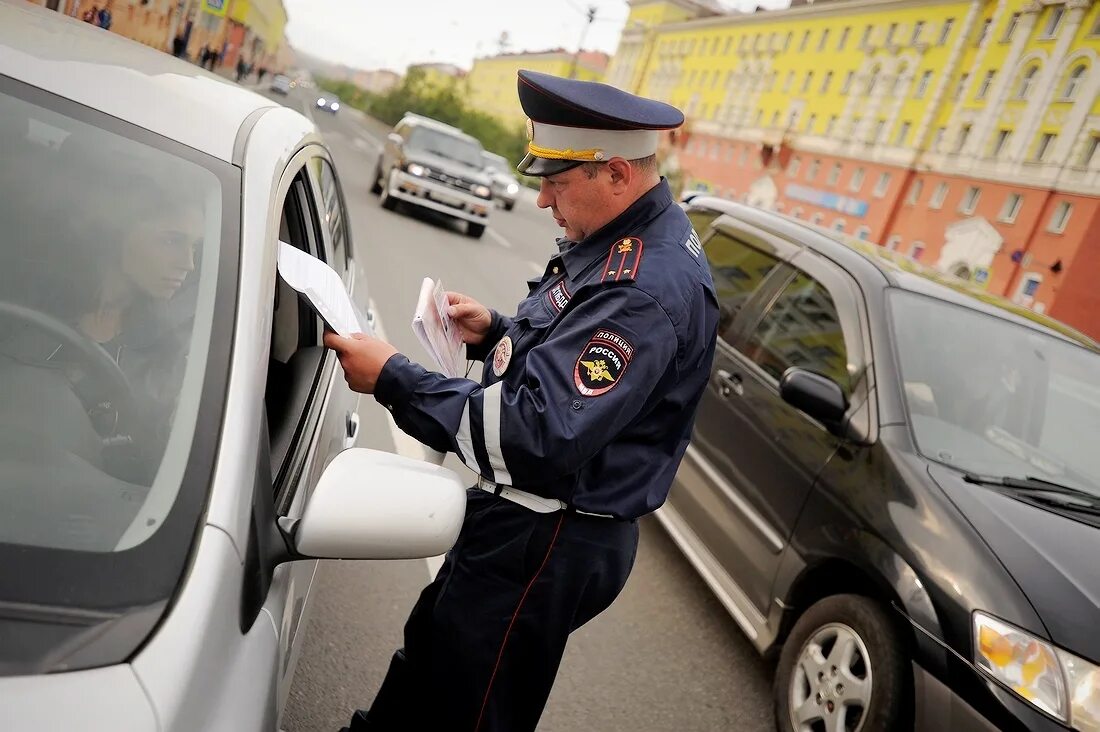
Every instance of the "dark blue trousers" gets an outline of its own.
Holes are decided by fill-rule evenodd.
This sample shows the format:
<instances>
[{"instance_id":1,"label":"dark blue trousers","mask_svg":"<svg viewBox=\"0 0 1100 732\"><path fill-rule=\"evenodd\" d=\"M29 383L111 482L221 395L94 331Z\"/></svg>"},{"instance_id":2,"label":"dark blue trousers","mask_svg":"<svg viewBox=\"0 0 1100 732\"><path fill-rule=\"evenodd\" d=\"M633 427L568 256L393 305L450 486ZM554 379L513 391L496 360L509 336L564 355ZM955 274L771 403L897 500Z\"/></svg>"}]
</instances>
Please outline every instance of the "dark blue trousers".
<instances>
[{"instance_id":1,"label":"dark blue trousers","mask_svg":"<svg viewBox=\"0 0 1100 732\"><path fill-rule=\"evenodd\" d=\"M390 732L418 730L437 732L527 732L535 730L553 684L569 634L607 608L623 588L636 555L638 532L637 521L622 521L564 512L540 514L480 490L469 489L465 525L434 581L424 589L405 626L403 647L394 654L388 673L370 710L356 712L347 730L354 732Z\"/></svg>"}]
</instances>

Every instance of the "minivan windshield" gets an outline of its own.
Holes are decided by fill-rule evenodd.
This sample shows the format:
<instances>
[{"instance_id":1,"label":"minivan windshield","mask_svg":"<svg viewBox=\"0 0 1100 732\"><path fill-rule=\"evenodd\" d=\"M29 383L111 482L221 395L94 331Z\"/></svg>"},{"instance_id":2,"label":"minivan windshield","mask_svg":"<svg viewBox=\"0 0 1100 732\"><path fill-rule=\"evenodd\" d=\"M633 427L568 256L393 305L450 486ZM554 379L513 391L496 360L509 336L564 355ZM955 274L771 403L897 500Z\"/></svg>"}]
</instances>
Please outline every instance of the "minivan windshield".
<instances>
[{"instance_id":1,"label":"minivan windshield","mask_svg":"<svg viewBox=\"0 0 1100 732\"><path fill-rule=\"evenodd\" d=\"M1100 352L1014 321L910 292L894 290L889 298L900 367L913 432L920 451L926 457L978 475L1024 478L1028 476L1075 487L1100 497L1100 454L1094 438L1100 431Z\"/></svg>"},{"instance_id":2,"label":"minivan windshield","mask_svg":"<svg viewBox=\"0 0 1100 732\"><path fill-rule=\"evenodd\" d=\"M472 168L482 169L482 148L477 143L456 135L451 135L441 131L422 126L413 127L407 145L409 149L420 150L449 159L453 160Z\"/></svg>"},{"instance_id":3,"label":"minivan windshield","mask_svg":"<svg viewBox=\"0 0 1100 732\"><path fill-rule=\"evenodd\" d=\"M0 91L0 260L0 520L0 544L84 553L118 553L144 543L161 528L177 499L191 449L210 340L224 216L222 182L210 169L162 149L51 108Z\"/></svg>"}]
</instances>

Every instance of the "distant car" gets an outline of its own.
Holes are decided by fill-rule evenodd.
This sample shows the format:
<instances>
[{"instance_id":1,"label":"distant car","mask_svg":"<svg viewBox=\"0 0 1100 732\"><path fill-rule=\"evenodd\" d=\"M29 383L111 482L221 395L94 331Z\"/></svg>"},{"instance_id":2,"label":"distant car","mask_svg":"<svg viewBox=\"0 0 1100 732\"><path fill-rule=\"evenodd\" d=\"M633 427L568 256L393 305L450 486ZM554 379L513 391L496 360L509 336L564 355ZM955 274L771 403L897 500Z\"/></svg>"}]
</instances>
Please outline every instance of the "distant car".
<instances>
[{"instance_id":1,"label":"distant car","mask_svg":"<svg viewBox=\"0 0 1100 732\"><path fill-rule=\"evenodd\" d=\"M278 93L286 96L294 86L294 82L288 77L284 75L276 75L272 80L269 88L273 92Z\"/></svg>"},{"instance_id":2,"label":"distant car","mask_svg":"<svg viewBox=\"0 0 1100 732\"><path fill-rule=\"evenodd\" d=\"M316 102L316 107L324 110L332 114L336 114L342 106L340 100L334 95L326 94L319 97Z\"/></svg>"},{"instance_id":3,"label":"distant car","mask_svg":"<svg viewBox=\"0 0 1100 732\"><path fill-rule=\"evenodd\" d=\"M400 201L434 211L466 222L466 235L479 239L485 231L493 204L491 180L484 167L483 148L477 139L448 124L413 113L407 113L388 136L375 172L371 193L380 194L382 208L394 211Z\"/></svg>"},{"instance_id":4,"label":"distant car","mask_svg":"<svg viewBox=\"0 0 1100 732\"><path fill-rule=\"evenodd\" d=\"M486 169L492 180L491 187L494 199L502 204L506 211L510 211L514 208L520 188L520 184L513 173L512 167L504 157L497 154L486 151L482 154L486 163Z\"/></svg>"},{"instance_id":5,"label":"distant car","mask_svg":"<svg viewBox=\"0 0 1100 732\"><path fill-rule=\"evenodd\" d=\"M277 274L279 240L329 264L359 301L365 298L340 185L322 137L308 118L187 62L27 3L0 5L0 472L0 730L14 732L49 729L88 732L278 731L304 638L318 558L404 558L439 555L451 546L463 521L465 490L455 474L430 464L357 447L359 399L345 384L335 354L322 346L324 323Z\"/></svg>"},{"instance_id":6,"label":"distant car","mask_svg":"<svg viewBox=\"0 0 1100 732\"><path fill-rule=\"evenodd\" d=\"M657 516L759 651L778 658L774 690L777 729L782 732L911 730L1035 732L1100 729L1100 568L1100 345L1065 325L913 262L882 247L748 206L703 195L684 207L697 235L687 245L706 252L720 305L718 345L710 379L674 489Z\"/></svg>"}]
</instances>

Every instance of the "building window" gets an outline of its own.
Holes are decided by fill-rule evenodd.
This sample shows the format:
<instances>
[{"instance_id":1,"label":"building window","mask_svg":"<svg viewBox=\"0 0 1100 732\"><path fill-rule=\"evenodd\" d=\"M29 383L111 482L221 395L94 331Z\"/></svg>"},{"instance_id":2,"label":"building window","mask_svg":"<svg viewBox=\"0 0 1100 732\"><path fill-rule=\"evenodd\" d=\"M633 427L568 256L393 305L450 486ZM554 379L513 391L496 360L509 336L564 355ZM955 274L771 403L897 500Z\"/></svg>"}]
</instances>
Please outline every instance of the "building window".
<instances>
[{"instance_id":1,"label":"building window","mask_svg":"<svg viewBox=\"0 0 1100 732\"><path fill-rule=\"evenodd\" d=\"M839 232L845 232L846 222L844 219L839 218L833 221L832 228L833 230Z\"/></svg>"},{"instance_id":2,"label":"building window","mask_svg":"<svg viewBox=\"0 0 1100 732\"><path fill-rule=\"evenodd\" d=\"M956 144L955 152L958 153L962 152L968 141L973 126L968 124L963 126L960 131Z\"/></svg>"},{"instance_id":3,"label":"building window","mask_svg":"<svg viewBox=\"0 0 1100 732\"><path fill-rule=\"evenodd\" d=\"M911 246L909 252L909 257L915 261L919 261L922 255L925 250L925 246L923 242L915 241Z\"/></svg>"},{"instance_id":4,"label":"building window","mask_svg":"<svg viewBox=\"0 0 1100 732\"><path fill-rule=\"evenodd\" d=\"M881 143L885 132L885 128L887 123L885 119L879 119L876 123L872 143L877 144Z\"/></svg>"},{"instance_id":5,"label":"building window","mask_svg":"<svg viewBox=\"0 0 1100 732\"><path fill-rule=\"evenodd\" d=\"M964 73L960 76L954 99L957 102L962 100L966 86L969 81L970 75L969 73Z\"/></svg>"},{"instance_id":6,"label":"building window","mask_svg":"<svg viewBox=\"0 0 1100 732\"><path fill-rule=\"evenodd\" d=\"M895 34L896 34L898 27L898 23L891 23L888 28L886 39L886 44L889 45L893 44Z\"/></svg>"},{"instance_id":7,"label":"building window","mask_svg":"<svg viewBox=\"0 0 1100 732\"><path fill-rule=\"evenodd\" d=\"M846 76L841 89L841 93L845 95L849 93L854 79L854 72L849 71Z\"/></svg>"},{"instance_id":8,"label":"building window","mask_svg":"<svg viewBox=\"0 0 1100 732\"><path fill-rule=\"evenodd\" d=\"M911 127L911 123L908 121L903 121L899 127L895 143L898 146L904 146L908 137Z\"/></svg>"},{"instance_id":9,"label":"building window","mask_svg":"<svg viewBox=\"0 0 1100 732\"><path fill-rule=\"evenodd\" d=\"M760 127L762 121L763 111L762 109L758 109L755 116L754 125L756 127Z\"/></svg>"},{"instance_id":10,"label":"building window","mask_svg":"<svg viewBox=\"0 0 1100 732\"><path fill-rule=\"evenodd\" d=\"M1100 145L1100 135L1092 134L1087 141L1078 165L1085 167L1090 167L1096 155L1097 150Z\"/></svg>"},{"instance_id":11,"label":"building window","mask_svg":"<svg viewBox=\"0 0 1100 732\"><path fill-rule=\"evenodd\" d=\"M816 177L820 168L820 159L811 159L811 162L808 167L806 178L807 181L812 182Z\"/></svg>"},{"instance_id":12,"label":"building window","mask_svg":"<svg viewBox=\"0 0 1100 732\"><path fill-rule=\"evenodd\" d=\"M892 175L888 172L882 172L876 184L873 195L878 198L883 198L887 194Z\"/></svg>"},{"instance_id":13,"label":"building window","mask_svg":"<svg viewBox=\"0 0 1100 732\"><path fill-rule=\"evenodd\" d=\"M938 129L934 137L932 148L933 151L937 151L941 150L946 133L946 127L941 126Z\"/></svg>"},{"instance_id":14,"label":"building window","mask_svg":"<svg viewBox=\"0 0 1100 732\"><path fill-rule=\"evenodd\" d=\"M851 28L852 27L848 26L843 29L837 45L837 51L842 51L844 50L850 34Z\"/></svg>"},{"instance_id":15,"label":"building window","mask_svg":"<svg viewBox=\"0 0 1100 732\"><path fill-rule=\"evenodd\" d=\"M859 227L856 232L856 237L861 240L865 241L869 240L871 231L870 228L864 225Z\"/></svg>"},{"instance_id":16,"label":"building window","mask_svg":"<svg viewBox=\"0 0 1100 732\"><path fill-rule=\"evenodd\" d=\"M734 147L731 145L727 145L725 148L724 162L728 164L732 163L734 158Z\"/></svg>"},{"instance_id":17,"label":"building window","mask_svg":"<svg viewBox=\"0 0 1100 732\"><path fill-rule=\"evenodd\" d=\"M792 218L801 219L803 215L803 209L800 207L796 207L792 209L791 214Z\"/></svg>"},{"instance_id":18,"label":"building window","mask_svg":"<svg viewBox=\"0 0 1100 732\"><path fill-rule=\"evenodd\" d=\"M975 186L970 186L967 190L959 206L958 212L969 215L973 214L981 195L981 189Z\"/></svg>"},{"instance_id":19,"label":"building window","mask_svg":"<svg viewBox=\"0 0 1100 732\"><path fill-rule=\"evenodd\" d=\"M886 243L885 247L890 250L893 251L897 250L901 243L902 239L900 235L895 234L890 236Z\"/></svg>"},{"instance_id":20,"label":"building window","mask_svg":"<svg viewBox=\"0 0 1100 732\"><path fill-rule=\"evenodd\" d=\"M778 110L775 110L771 118L770 125L771 128L776 128L778 125L779 114L780 114Z\"/></svg>"},{"instance_id":21,"label":"building window","mask_svg":"<svg viewBox=\"0 0 1100 732\"><path fill-rule=\"evenodd\" d=\"M929 203L929 209L941 209L949 191L949 185L946 183L940 183L934 191Z\"/></svg>"},{"instance_id":22,"label":"building window","mask_svg":"<svg viewBox=\"0 0 1100 732\"><path fill-rule=\"evenodd\" d=\"M925 70L922 74L917 86L914 98L918 99L922 99L927 91L929 85L931 81L933 74L932 70Z\"/></svg>"},{"instance_id":23,"label":"building window","mask_svg":"<svg viewBox=\"0 0 1100 732\"><path fill-rule=\"evenodd\" d=\"M1049 223L1047 230L1051 233L1060 234L1064 232L1072 213L1073 206L1070 202L1062 201L1058 205Z\"/></svg>"},{"instance_id":24,"label":"building window","mask_svg":"<svg viewBox=\"0 0 1100 732\"><path fill-rule=\"evenodd\" d=\"M911 39L911 45L916 45L920 41L925 25L924 21L915 21L913 29L913 33Z\"/></svg>"},{"instance_id":25,"label":"building window","mask_svg":"<svg viewBox=\"0 0 1100 732\"><path fill-rule=\"evenodd\" d=\"M746 46L748 38L747 36L742 36L739 40L738 46L738 50L741 52L745 51Z\"/></svg>"},{"instance_id":26,"label":"building window","mask_svg":"<svg viewBox=\"0 0 1100 732\"><path fill-rule=\"evenodd\" d=\"M799 48L799 52L803 52L807 49L810 39L811 35L811 31L807 30L804 34L801 40Z\"/></svg>"},{"instance_id":27,"label":"building window","mask_svg":"<svg viewBox=\"0 0 1100 732\"><path fill-rule=\"evenodd\" d=\"M938 45L942 46L946 44L953 28L954 22L954 18L949 18L945 20L941 29L941 33L938 41Z\"/></svg>"},{"instance_id":28,"label":"building window","mask_svg":"<svg viewBox=\"0 0 1100 732\"><path fill-rule=\"evenodd\" d=\"M872 69L867 87L867 95L872 96L874 95L879 82L881 69L877 66Z\"/></svg>"},{"instance_id":29,"label":"building window","mask_svg":"<svg viewBox=\"0 0 1100 732\"><path fill-rule=\"evenodd\" d=\"M789 71L785 80L783 88L783 94L789 93L792 84L795 76L795 71Z\"/></svg>"},{"instance_id":30,"label":"building window","mask_svg":"<svg viewBox=\"0 0 1100 732\"><path fill-rule=\"evenodd\" d=\"M984 20L974 46L980 47L987 39L991 30L992 24L992 18L988 18Z\"/></svg>"},{"instance_id":31,"label":"building window","mask_svg":"<svg viewBox=\"0 0 1100 732\"><path fill-rule=\"evenodd\" d=\"M1076 96L1084 79L1087 69L1086 64L1080 64L1073 69L1068 78L1062 93L1062 99L1065 101L1072 101Z\"/></svg>"},{"instance_id":32,"label":"building window","mask_svg":"<svg viewBox=\"0 0 1100 732\"><path fill-rule=\"evenodd\" d=\"M808 115L805 130L807 133L812 134L816 125L816 114L812 113Z\"/></svg>"},{"instance_id":33,"label":"building window","mask_svg":"<svg viewBox=\"0 0 1100 732\"><path fill-rule=\"evenodd\" d=\"M1001 155L1005 148L1011 135L1011 130L1005 129L999 129L991 151L991 156L995 158Z\"/></svg>"},{"instance_id":34,"label":"building window","mask_svg":"<svg viewBox=\"0 0 1100 732\"><path fill-rule=\"evenodd\" d=\"M838 119L836 115L831 115L827 123L825 131L825 136L828 137L832 136L836 126L837 120Z\"/></svg>"},{"instance_id":35,"label":"building window","mask_svg":"<svg viewBox=\"0 0 1100 732\"><path fill-rule=\"evenodd\" d=\"M804 79L801 90L801 93L806 93L809 89L813 79L813 71L808 71Z\"/></svg>"},{"instance_id":36,"label":"building window","mask_svg":"<svg viewBox=\"0 0 1100 732\"><path fill-rule=\"evenodd\" d=\"M811 223L817 225L821 225L824 219L824 215L819 212L814 213L811 219Z\"/></svg>"},{"instance_id":37,"label":"building window","mask_svg":"<svg viewBox=\"0 0 1100 732\"><path fill-rule=\"evenodd\" d=\"M823 94L827 93L833 77L833 71L827 71L825 75L819 92Z\"/></svg>"},{"instance_id":38,"label":"building window","mask_svg":"<svg viewBox=\"0 0 1100 732\"><path fill-rule=\"evenodd\" d=\"M733 37L729 35L726 39L723 50L723 55L729 55L732 45L733 41Z\"/></svg>"},{"instance_id":39,"label":"building window","mask_svg":"<svg viewBox=\"0 0 1100 732\"><path fill-rule=\"evenodd\" d=\"M858 139L858 135L862 126L862 118L857 116L853 118L851 126L851 137L854 139Z\"/></svg>"},{"instance_id":40,"label":"building window","mask_svg":"<svg viewBox=\"0 0 1100 732\"><path fill-rule=\"evenodd\" d=\"M849 190L858 193L860 190L863 184L865 176L865 168L860 167L855 170L849 183Z\"/></svg>"},{"instance_id":41,"label":"building window","mask_svg":"<svg viewBox=\"0 0 1100 732\"><path fill-rule=\"evenodd\" d=\"M842 164L838 162L833 165L830 171L827 180L828 185L834 186L838 183L842 170Z\"/></svg>"},{"instance_id":42,"label":"building window","mask_svg":"<svg viewBox=\"0 0 1100 732\"><path fill-rule=\"evenodd\" d=\"M981 83L976 95L976 99L980 100L985 99L990 89L996 74L996 70L987 70L986 74Z\"/></svg>"},{"instance_id":43,"label":"building window","mask_svg":"<svg viewBox=\"0 0 1100 732\"><path fill-rule=\"evenodd\" d=\"M715 161L719 161L720 151L720 142L714 141L711 146L710 155L711 160Z\"/></svg>"},{"instance_id":44,"label":"building window","mask_svg":"<svg viewBox=\"0 0 1100 732\"><path fill-rule=\"evenodd\" d=\"M1094 21L1092 26L1089 32L1089 36L1100 36L1100 15L1098 15Z\"/></svg>"},{"instance_id":45,"label":"building window","mask_svg":"<svg viewBox=\"0 0 1100 732\"><path fill-rule=\"evenodd\" d=\"M908 205L913 206L918 203L923 189L923 179L916 179L911 185L907 199Z\"/></svg>"},{"instance_id":46,"label":"building window","mask_svg":"<svg viewBox=\"0 0 1100 732\"><path fill-rule=\"evenodd\" d=\"M900 98L905 96L910 82L909 73L909 69L907 65L903 63L900 67L895 82L893 92L895 96Z\"/></svg>"},{"instance_id":47,"label":"building window","mask_svg":"<svg viewBox=\"0 0 1100 732\"><path fill-rule=\"evenodd\" d=\"M748 159L748 147L741 147L739 154L738 165L741 167L745 167L747 163Z\"/></svg>"},{"instance_id":48,"label":"building window","mask_svg":"<svg viewBox=\"0 0 1100 732\"><path fill-rule=\"evenodd\" d=\"M1054 133L1043 133L1041 136L1033 158L1035 162L1044 162L1052 149L1056 136Z\"/></svg>"},{"instance_id":49,"label":"building window","mask_svg":"<svg viewBox=\"0 0 1100 732\"><path fill-rule=\"evenodd\" d=\"M1047 22L1040 39L1053 39L1057 34L1065 13L1065 7L1061 5L1050 6Z\"/></svg>"},{"instance_id":50,"label":"building window","mask_svg":"<svg viewBox=\"0 0 1100 732\"><path fill-rule=\"evenodd\" d=\"M1024 276L1019 284L1015 300L1018 302L1025 298L1029 298L1033 301L1042 281L1042 276L1036 273L1029 273Z\"/></svg>"},{"instance_id":51,"label":"building window","mask_svg":"<svg viewBox=\"0 0 1100 732\"><path fill-rule=\"evenodd\" d=\"M792 156L792 157L788 166L787 173L788 177L796 177L799 171L800 167L800 156Z\"/></svg>"},{"instance_id":52,"label":"building window","mask_svg":"<svg viewBox=\"0 0 1100 732\"><path fill-rule=\"evenodd\" d=\"M1004 43L1010 42L1019 23L1021 13L1017 12L1011 15L1007 23L1004 34L1002 36L1001 41Z\"/></svg>"},{"instance_id":53,"label":"building window","mask_svg":"<svg viewBox=\"0 0 1100 732\"><path fill-rule=\"evenodd\" d=\"M818 52L824 52L828 39L829 35L829 29L825 28L822 32L817 49Z\"/></svg>"},{"instance_id":54,"label":"building window","mask_svg":"<svg viewBox=\"0 0 1100 732\"><path fill-rule=\"evenodd\" d=\"M793 32L788 32L785 37L783 48L783 51L786 52L789 50L793 37Z\"/></svg>"},{"instance_id":55,"label":"building window","mask_svg":"<svg viewBox=\"0 0 1100 732\"><path fill-rule=\"evenodd\" d=\"M1020 82L1015 95L1017 99L1027 99L1030 94L1035 82L1039 69L1038 65L1033 65L1026 70L1021 77Z\"/></svg>"},{"instance_id":56,"label":"building window","mask_svg":"<svg viewBox=\"0 0 1100 732\"><path fill-rule=\"evenodd\" d=\"M1006 198L1003 206L998 218L999 221L1010 224L1015 221L1022 207L1023 195L1016 193L1010 193Z\"/></svg>"}]
</instances>

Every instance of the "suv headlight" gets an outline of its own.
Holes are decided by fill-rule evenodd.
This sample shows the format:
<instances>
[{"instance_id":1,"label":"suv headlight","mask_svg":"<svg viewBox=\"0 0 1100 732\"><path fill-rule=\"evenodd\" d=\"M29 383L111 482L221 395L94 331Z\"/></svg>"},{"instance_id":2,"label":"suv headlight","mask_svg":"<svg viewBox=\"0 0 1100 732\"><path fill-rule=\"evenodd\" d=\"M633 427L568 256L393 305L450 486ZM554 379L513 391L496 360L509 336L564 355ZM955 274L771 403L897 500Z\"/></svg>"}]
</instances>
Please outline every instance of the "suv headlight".
<instances>
[{"instance_id":1,"label":"suv headlight","mask_svg":"<svg viewBox=\"0 0 1100 732\"><path fill-rule=\"evenodd\" d=\"M1027 633L981 612L975 612L974 617L975 651L976 663L997 681L1042 710L1082 732L1100 732L1100 668Z\"/></svg>"},{"instance_id":2,"label":"suv headlight","mask_svg":"<svg viewBox=\"0 0 1100 732\"><path fill-rule=\"evenodd\" d=\"M492 193L489 187L482 185L477 185L473 187L472 192L477 196L483 198L491 198Z\"/></svg>"},{"instance_id":3,"label":"suv headlight","mask_svg":"<svg viewBox=\"0 0 1100 732\"><path fill-rule=\"evenodd\" d=\"M419 164L413 163L408 163L405 168L406 172L414 176L421 176L425 175L425 168Z\"/></svg>"},{"instance_id":4,"label":"suv headlight","mask_svg":"<svg viewBox=\"0 0 1100 732\"><path fill-rule=\"evenodd\" d=\"M509 183L506 189L508 194L514 194L518 193L519 188L518 184L514 183Z\"/></svg>"}]
</instances>

